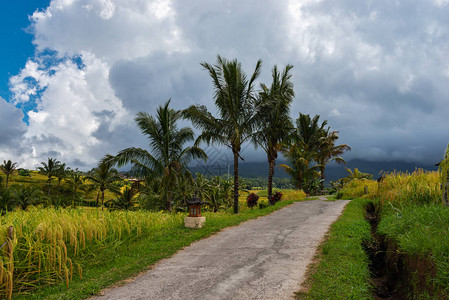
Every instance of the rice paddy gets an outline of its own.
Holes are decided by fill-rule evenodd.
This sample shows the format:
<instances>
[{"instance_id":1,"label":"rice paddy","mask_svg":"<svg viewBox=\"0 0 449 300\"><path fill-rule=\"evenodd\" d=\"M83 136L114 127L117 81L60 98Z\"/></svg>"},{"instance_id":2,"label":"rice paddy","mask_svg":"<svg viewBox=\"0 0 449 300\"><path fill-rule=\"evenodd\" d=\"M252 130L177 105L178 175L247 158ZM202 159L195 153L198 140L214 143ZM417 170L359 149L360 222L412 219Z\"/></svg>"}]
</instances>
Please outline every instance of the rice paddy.
<instances>
[{"instance_id":1,"label":"rice paddy","mask_svg":"<svg viewBox=\"0 0 449 300\"><path fill-rule=\"evenodd\" d=\"M83 265L79 263L79 257L93 255L107 247L113 247L121 243L147 236L162 230L182 225L184 215L159 212L135 211L110 211L78 209L32 208L27 211L17 211L11 212L0 218L0 245L6 242L0 257L0 293L2 297L10 298L13 292L22 292L36 287L61 281L65 281L67 288L74 276L82 277L83 271ZM13 236L8 236L11 225L14 229Z\"/></svg>"}]
</instances>

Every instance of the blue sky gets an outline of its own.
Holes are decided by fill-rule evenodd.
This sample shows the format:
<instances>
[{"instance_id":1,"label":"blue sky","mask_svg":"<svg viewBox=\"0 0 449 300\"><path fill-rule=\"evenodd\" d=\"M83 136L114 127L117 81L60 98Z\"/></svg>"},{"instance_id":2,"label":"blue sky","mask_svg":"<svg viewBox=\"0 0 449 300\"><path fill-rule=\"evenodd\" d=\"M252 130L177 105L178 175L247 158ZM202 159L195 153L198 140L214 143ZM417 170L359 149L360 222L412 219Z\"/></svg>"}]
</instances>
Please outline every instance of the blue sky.
<instances>
[{"instance_id":1,"label":"blue sky","mask_svg":"<svg viewBox=\"0 0 449 300\"><path fill-rule=\"evenodd\" d=\"M259 58L263 61L260 83L270 84L272 66L294 65L292 80L296 94L291 110L294 120L300 113L317 114L327 120L332 130L340 131L340 142L350 145L353 150L344 155L346 159L393 160L431 163L439 160L449 140L448 120L449 110L449 0L376 0L278 0L221 0L217 1L201 0L55 0L51 1L16 0L2 2L0 22L0 160L11 159L23 167L33 168L49 157L57 158L71 166L86 169L93 167L107 153L114 154L128 146L146 147L147 142L132 120L138 111L153 112L170 97L173 108L182 109L191 104L202 104L214 111L212 85L208 75L200 66L201 62L214 63L218 54L230 59L237 58L249 74ZM247 161L264 160L266 155L248 145L242 155ZM212 149L218 157L231 156L225 149Z\"/></svg>"},{"instance_id":2,"label":"blue sky","mask_svg":"<svg viewBox=\"0 0 449 300\"><path fill-rule=\"evenodd\" d=\"M47 7L51 0L16 0L12 1L2 1L1 5L0 22L0 34L1 40L0 45L0 98L9 99L10 94L8 85L9 77L18 73L29 57L33 56L34 50L32 43L33 36L29 30L30 22L28 16L32 14L38 9L43 9Z\"/></svg>"}]
</instances>

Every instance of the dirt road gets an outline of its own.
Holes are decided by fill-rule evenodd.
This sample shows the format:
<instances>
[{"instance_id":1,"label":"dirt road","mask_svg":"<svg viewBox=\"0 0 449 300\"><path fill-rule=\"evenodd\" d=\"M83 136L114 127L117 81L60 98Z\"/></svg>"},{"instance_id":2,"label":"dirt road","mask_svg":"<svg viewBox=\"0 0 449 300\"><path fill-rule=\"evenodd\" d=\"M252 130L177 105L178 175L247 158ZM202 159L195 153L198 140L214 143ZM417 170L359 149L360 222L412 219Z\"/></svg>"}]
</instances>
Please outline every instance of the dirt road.
<instances>
[{"instance_id":1,"label":"dirt road","mask_svg":"<svg viewBox=\"0 0 449 300\"><path fill-rule=\"evenodd\" d=\"M311 262L317 246L330 226L338 217L348 201L342 200L333 202L329 201L315 200L311 201L299 202L277 211L268 216L246 222L238 226L226 229L212 237L194 243L170 258L161 261L151 270L137 277L134 281L119 287L105 290L103 295L93 299L239 299L290 299L304 278L307 265Z\"/></svg>"}]
</instances>

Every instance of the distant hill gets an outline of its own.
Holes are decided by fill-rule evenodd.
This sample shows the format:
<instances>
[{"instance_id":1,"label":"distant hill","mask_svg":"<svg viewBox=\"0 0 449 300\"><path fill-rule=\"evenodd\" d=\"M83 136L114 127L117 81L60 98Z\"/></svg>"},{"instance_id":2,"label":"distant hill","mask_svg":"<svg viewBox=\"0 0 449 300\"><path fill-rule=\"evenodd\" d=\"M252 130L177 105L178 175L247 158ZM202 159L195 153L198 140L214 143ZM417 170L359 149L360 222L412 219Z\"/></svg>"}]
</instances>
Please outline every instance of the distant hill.
<instances>
[{"instance_id":1,"label":"distant hill","mask_svg":"<svg viewBox=\"0 0 449 300\"><path fill-rule=\"evenodd\" d=\"M404 172L412 172L417 168L421 168L427 170L437 170L437 167L433 165L429 165L399 161L382 161L376 162L358 159L349 160L346 167L352 169L357 168L362 172L372 174L374 178L379 178L381 172L399 171ZM239 162L239 173L241 177L255 178L258 177L267 177L268 171L268 166L267 162ZM213 176L227 174L228 165L207 165L199 166L189 167L189 170L193 173L201 173ZM343 165L331 165L326 168L326 181L335 180L346 176L347 173ZM284 178L289 178L288 174L284 172L281 168L277 167L275 169L275 177ZM233 174L233 165L229 164L229 173L231 177ZM286 162L278 161L277 165Z\"/></svg>"}]
</instances>

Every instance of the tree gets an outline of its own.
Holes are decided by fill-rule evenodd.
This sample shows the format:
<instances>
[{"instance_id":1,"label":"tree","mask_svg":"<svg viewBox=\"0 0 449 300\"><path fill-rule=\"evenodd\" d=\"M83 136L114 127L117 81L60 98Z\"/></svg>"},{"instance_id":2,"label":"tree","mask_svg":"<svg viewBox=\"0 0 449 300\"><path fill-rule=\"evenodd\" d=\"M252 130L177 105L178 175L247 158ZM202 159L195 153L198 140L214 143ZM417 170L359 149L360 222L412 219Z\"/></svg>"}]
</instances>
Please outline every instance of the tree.
<instances>
[{"instance_id":1,"label":"tree","mask_svg":"<svg viewBox=\"0 0 449 300\"><path fill-rule=\"evenodd\" d=\"M190 119L195 127L202 130L201 135L197 138L196 144L203 142L220 144L227 146L232 150L234 166L234 213L238 213L239 209L239 192L238 159L241 158L240 153L242 144L251 137L256 127L254 107L255 97L254 87L255 81L259 76L261 68L261 59L257 63L254 71L249 80L244 72L240 63L235 59L231 61L218 56L216 65L211 65L204 62L201 64L209 73L212 79L214 90L214 101L219 113L219 117L215 117L209 112L205 106L194 105L187 108L183 113L184 117Z\"/></svg>"},{"instance_id":2,"label":"tree","mask_svg":"<svg viewBox=\"0 0 449 300\"><path fill-rule=\"evenodd\" d=\"M294 138L296 143L307 152L318 152L319 147L323 136L325 131L325 127L327 124L327 120L323 121L320 126L319 121L319 115L316 115L312 118L308 115L300 113L299 117L296 121L296 127L294 133Z\"/></svg>"},{"instance_id":3,"label":"tree","mask_svg":"<svg viewBox=\"0 0 449 300\"><path fill-rule=\"evenodd\" d=\"M52 177L56 176L57 173L60 168L61 164L61 162L57 160L52 158L48 158L48 162L47 163L43 162L40 163L44 166L38 168L40 174L47 175L48 179L47 178L48 192L48 196L50 196L51 188L51 183Z\"/></svg>"},{"instance_id":4,"label":"tree","mask_svg":"<svg viewBox=\"0 0 449 300\"><path fill-rule=\"evenodd\" d=\"M124 192L119 192L118 196L117 197L106 202L106 205L108 205L114 208L123 209L127 210L133 207L135 202L136 190L128 186L122 191Z\"/></svg>"},{"instance_id":5,"label":"tree","mask_svg":"<svg viewBox=\"0 0 449 300\"><path fill-rule=\"evenodd\" d=\"M94 185L98 190L96 201L97 208L98 206L99 199L101 195L101 202L102 208L104 203L104 197L105 191L109 189L116 194L120 192L120 190L117 185L113 184L117 181L121 179L117 171L114 167L113 169L111 163L103 162L99 163L97 168L92 169L86 177L86 179L92 181Z\"/></svg>"},{"instance_id":6,"label":"tree","mask_svg":"<svg viewBox=\"0 0 449 300\"><path fill-rule=\"evenodd\" d=\"M82 192L86 190L86 186L84 184L85 178L81 172L77 169L73 171L70 171L68 178L66 179L66 183L69 187L70 191L72 194L72 207L75 207L75 200L80 198L82 193Z\"/></svg>"},{"instance_id":7,"label":"tree","mask_svg":"<svg viewBox=\"0 0 449 300\"><path fill-rule=\"evenodd\" d=\"M291 145L288 149L284 149L283 153L287 160L289 165L282 164L280 165L292 178L295 184L295 187L299 189L303 189L307 194L310 193L310 182L314 180L319 177L319 173L317 170L322 166L314 164L313 166L312 162L316 154L311 151L307 151L303 148L297 145Z\"/></svg>"},{"instance_id":8,"label":"tree","mask_svg":"<svg viewBox=\"0 0 449 300\"><path fill-rule=\"evenodd\" d=\"M339 137L338 135L338 131L330 131L329 128L323 132L318 148L316 158L316 162L321 165L320 169L321 183L321 190L323 187L325 176L325 168L328 163L333 160L340 164L341 163L346 164L346 161L340 157L345 151L350 151L351 149L348 145L344 144L339 145L335 145L335 144Z\"/></svg>"},{"instance_id":9,"label":"tree","mask_svg":"<svg viewBox=\"0 0 449 300\"><path fill-rule=\"evenodd\" d=\"M287 65L281 75L277 68L276 64L272 71L272 83L269 89L265 84L261 84L262 89L256 103L256 119L258 123L258 131L254 134L253 139L254 144L263 148L267 155L269 167L267 188L268 190L268 200L272 195L272 191L274 171L275 164L281 144L287 142L293 128L290 116L290 106L294 97L293 84L291 81L291 74L289 73L293 66Z\"/></svg>"},{"instance_id":10,"label":"tree","mask_svg":"<svg viewBox=\"0 0 449 300\"><path fill-rule=\"evenodd\" d=\"M11 200L14 205L18 205L21 209L25 210L29 206L38 204L42 202L43 196L42 190L37 186L31 185L33 186L28 186L24 187L23 185L19 185L11 188Z\"/></svg>"},{"instance_id":11,"label":"tree","mask_svg":"<svg viewBox=\"0 0 449 300\"><path fill-rule=\"evenodd\" d=\"M12 161L11 160L5 161L4 159L4 163L1 165L0 166L0 171L6 175L6 181L5 188L9 187L8 186L9 178L13 174L17 167L17 163L12 163Z\"/></svg>"},{"instance_id":12,"label":"tree","mask_svg":"<svg viewBox=\"0 0 449 300\"><path fill-rule=\"evenodd\" d=\"M62 180L63 179L65 179L69 173L70 169L71 170L68 166L67 168L65 163L61 163L57 169L55 173L55 177L57 177L58 181L58 187L59 187Z\"/></svg>"},{"instance_id":13,"label":"tree","mask_svg":"<svg viewBox=\"0 0 449 300\"><path fill-rule=\"evenodd\" d=\"M102 161L108 161L121 167L129 163L133 163L133 170L136 174L145 176L150 175L161 176L164 196L166 200L166 207L170 212L172 208L172 192L175 185L178 173L193 159L198 158L206 160L207 156L202 149L196 146L183 148L184 144L194 139L194 134L192 129L188 127L177 129L177 123L181 117L181 112L169 107L170 99L165 104L157 109L156 118L144 112L139 112L135 119L139 128L142 132L150 141L149 146L151 150L152 154L146 150L139 148L128 148L121 151L114 157L110 158L106 158Z\"/></svg>"},{"instance_id":14,"label":"tree","mask_svg":"<svg viewBox=\"0 0 449 300\"><path fill-rule=\"evenodd\" d=\"M351 169L345 168L348 173L349 174L345 177L340 179L340 182L341 180L342 184L345 184L350 181L354 179L367 179L371 180L373 177L373 175L368 173L364 173L359 171L358 168L354 168L353 172Z\"/></svg>"}]
</instances>

